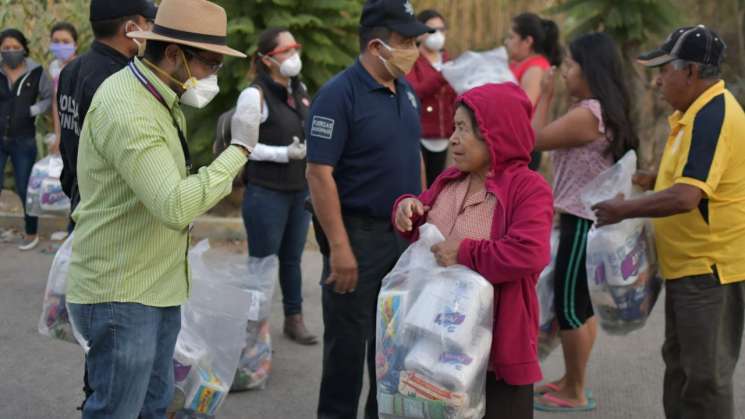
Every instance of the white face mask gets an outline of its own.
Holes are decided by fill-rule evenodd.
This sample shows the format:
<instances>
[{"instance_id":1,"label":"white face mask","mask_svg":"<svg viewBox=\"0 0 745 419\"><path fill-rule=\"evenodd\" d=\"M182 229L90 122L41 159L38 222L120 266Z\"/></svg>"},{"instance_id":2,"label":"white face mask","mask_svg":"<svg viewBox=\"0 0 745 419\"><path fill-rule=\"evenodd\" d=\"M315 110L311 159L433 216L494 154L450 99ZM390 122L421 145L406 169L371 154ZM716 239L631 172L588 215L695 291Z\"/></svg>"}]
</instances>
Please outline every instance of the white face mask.
<instances>
[{"instance_id":1,"label":"white face mask","mask_svg":"<svg viewBox=\"0 0 745 419\"><path fill-rule=\"evenodd\" d=\"M292 78L298 76L302 69L302 62L299 54L295 53L290 57L280 64L279 70L281 75L288 78ZM276 62L278 60L271 58Z\"/></svg>"},{"instance_id":2,"label":"white face mask","mask_svg":"<svg viewBox=\"0 0 745 419\"><path fill-rule=\"evenodd\" d=\"M198 80L193 77L188 80L184 85L186 89L179 101L184 105L200 109L206 107L218 94L220 90L218 83L218 79L217 75L211 75L204 79Z\"/></svg>"},{"instance_id":3,"label":"white face mask","mask_svg":"<svg viewBox=\"0 0 745 419\"><path fill-rule=\"evenodd\" d=\"M431 51L440 52L444 47L446 39L444 34L439 30L434 33L430 34L424 41L425 46Z\"/></svg>"}]
</instances>

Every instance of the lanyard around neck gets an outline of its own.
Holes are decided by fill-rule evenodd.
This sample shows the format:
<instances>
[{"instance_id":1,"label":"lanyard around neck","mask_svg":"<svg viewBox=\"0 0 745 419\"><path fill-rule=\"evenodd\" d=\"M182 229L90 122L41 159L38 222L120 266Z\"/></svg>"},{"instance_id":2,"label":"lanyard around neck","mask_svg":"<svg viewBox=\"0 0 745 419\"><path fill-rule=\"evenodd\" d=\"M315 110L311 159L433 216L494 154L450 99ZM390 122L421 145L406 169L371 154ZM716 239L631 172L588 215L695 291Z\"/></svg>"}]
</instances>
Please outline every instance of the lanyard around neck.
<instances>
[{"instance_id":1,"label":"lanyard around neck","mask_svg":"<svg viewBox=\"0 0 745 419\"><path fill-rule=\"evenodd\" d=\"M177 131L185 159L187 176L191 173L192 167L192 163L187 141L185 136L179 125L177 120L171 111L162 95L158 92L156 88L142 73L135 65L133 60L128 65L128 66L137 79L148 92L152 94L155 99L163 105L172 117L174 125Z\"/></svg>"}]
</instances>

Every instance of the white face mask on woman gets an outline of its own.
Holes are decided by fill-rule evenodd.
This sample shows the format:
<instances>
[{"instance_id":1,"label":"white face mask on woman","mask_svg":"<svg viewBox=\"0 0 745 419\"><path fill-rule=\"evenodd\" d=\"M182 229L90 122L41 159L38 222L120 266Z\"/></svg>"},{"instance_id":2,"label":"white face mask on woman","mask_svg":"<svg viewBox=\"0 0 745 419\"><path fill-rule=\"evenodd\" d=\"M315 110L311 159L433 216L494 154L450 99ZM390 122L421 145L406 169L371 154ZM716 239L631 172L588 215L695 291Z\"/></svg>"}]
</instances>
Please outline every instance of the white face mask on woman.
<instances>
[{"instance_id":1,"label":"white face mask on woman","mask_svg":"<svg viewBox=\"0 0 745 419\"><path fill-rule=\"evenodd\" d=\"M279 70L281 75L288 78L292 78L298 76L302 69L302 61L299 53L295 53L290 57L280 64ZM276 59L273 58L271 59L278 63Z\"/></svg>"},{"instance_id":2,"label":"white face mask on woman","mask_svg":"<svg viewBox=\"0 0 745 419\"><path fill-rule=\"evenodd\" d=\"M446 38L442 32L438 30L437 32L431 34L425 39L424 43L427 49L431 51L438 52L443 50L445 44Z\"/></svg>"}]
</instances>

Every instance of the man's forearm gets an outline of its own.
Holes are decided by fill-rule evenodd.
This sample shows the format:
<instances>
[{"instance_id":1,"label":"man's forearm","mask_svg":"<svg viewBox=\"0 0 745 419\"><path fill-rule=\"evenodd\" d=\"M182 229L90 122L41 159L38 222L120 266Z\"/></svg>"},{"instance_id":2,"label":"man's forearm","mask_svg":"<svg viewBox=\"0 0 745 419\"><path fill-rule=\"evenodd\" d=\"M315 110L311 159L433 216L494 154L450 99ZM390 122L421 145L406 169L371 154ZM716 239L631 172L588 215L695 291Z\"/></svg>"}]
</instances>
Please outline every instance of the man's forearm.
<instances>
[{"instance_id":1,"label":"man's forearm","mask_svg":"<svg viewBox=\"0 0 745 419\"><path fill-rule=\"evenodd\" d=\"M622 203L621 210L625 219L634 218L659 218L666 217L688 212L694 209L698 205L685 194L675 187L668 189L645 196L637 199L627 200Z\"/></svg>"},{"instance_id":2,"label":"man's forearm","mask_svg":"<svg viewBox=\"0 0 745 419\"><path fill-rule=\"evenodd\" d=\"M308 178L308 182L315 215L318 220L331 248L349 245L349 240L347 232L343 222L340 203L337 186L333 178L329 178L326 176L313 174L309 172Z\"/></svg>"}]
</instances>

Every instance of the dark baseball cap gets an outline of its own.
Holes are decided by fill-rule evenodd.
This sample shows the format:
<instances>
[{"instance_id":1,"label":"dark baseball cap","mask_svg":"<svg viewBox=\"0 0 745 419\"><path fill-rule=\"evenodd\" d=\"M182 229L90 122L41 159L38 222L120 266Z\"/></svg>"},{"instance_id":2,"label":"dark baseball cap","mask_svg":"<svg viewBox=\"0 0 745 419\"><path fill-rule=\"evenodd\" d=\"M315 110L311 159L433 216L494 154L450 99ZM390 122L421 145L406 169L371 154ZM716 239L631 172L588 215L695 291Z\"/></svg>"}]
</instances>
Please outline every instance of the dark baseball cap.
<instances>
[{"instance_id":1,"label":"dark baseball cap","mask_svg":"<svg viewBox=\"0 0 745 419\"><path fill-rule=\"evenodd\" d=\"M118 19L127 16L140 15L149 20L154 20L156 15L157 9L152 0L92 0L90 6L90 22Z\"/></svg>"},{"instance_id":2,"label":"dark baseball cap","mask_svg":"<svg viewBox=\"0 0 745 419\"><path fill-rule=\"evenodd\" d=\"M364 5L360 21L360 25L366 27L385 27L407 38L417 37L425 33L431 33L435 31L416 19L414 8L410 1L406 0L367 0Z\"/></svg>"},{"instance_id":3,"label":"dark baseball cap","mask_svg":"<svg viewBox=\"0 0 745 419\"><path fill-rule=\"evenodd\" d=\"M638 56L638 62L647 67L658 67L678 59L701 64L719 66L724 59L726 44L718 34L702 25L686 27L675 30L667 39L660 48Z\"/></svg>"}]
</instances>

